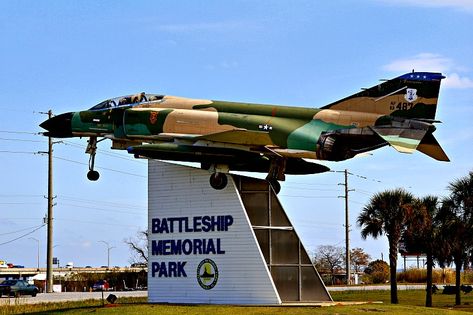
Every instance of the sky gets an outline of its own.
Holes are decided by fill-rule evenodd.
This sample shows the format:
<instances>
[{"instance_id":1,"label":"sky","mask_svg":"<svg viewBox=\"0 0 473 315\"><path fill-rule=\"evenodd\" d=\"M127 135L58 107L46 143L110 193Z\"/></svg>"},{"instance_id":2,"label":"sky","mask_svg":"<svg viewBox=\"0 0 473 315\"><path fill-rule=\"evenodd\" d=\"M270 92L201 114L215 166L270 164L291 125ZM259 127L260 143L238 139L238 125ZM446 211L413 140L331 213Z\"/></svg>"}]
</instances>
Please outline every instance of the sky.
<instances>
[{"instance_id":1,"label":"sky","mask_svg":"<svg viewBox=\"0 0 473 315\"><path fill-rule=\"evenodd\" d=\"M365 156L337 163L321 162L333 171L324 174L301 176L287 176L279 196L305 247L312 252L320 245L345 246L344 225L343 170L349 169L349 198L351 247L361 247L374 259L387 258L388 246L385 238L362 240L356 218L374 193L400 187L419 197L427 195L446 196L448 183L472 172L473 114L473 1L370 0L320 1L8 1L0 1L0 96L0 170L0 260L30 267L36 267L38 245L41 268L46 264L46 227L42 225L47 209L47 155L47 139L39 134L42 130L38 125L48 117L44 113L51 109L55 114L86 109L108 98L142 92L197 98L310 107L320 107L378 83L380 79L389 79L411 71L439 71L448 77L442 82L436 119L442 121L434 134L452 161L448 163L436 161L421 153L401 154L388 146ZM110 247L110 265L125 266L131 263L131 254L124 241L147 227L147 162L136 160L124 151L111 150L109 140L100 142L95 165L102 175L98 182L90 182L86 179L88 156L84 152L87 139L58 139L54 145L54 254L62 266L71 261L77 266L99 266L107 264L107 242Z\"/></svg>"}]
</instances>

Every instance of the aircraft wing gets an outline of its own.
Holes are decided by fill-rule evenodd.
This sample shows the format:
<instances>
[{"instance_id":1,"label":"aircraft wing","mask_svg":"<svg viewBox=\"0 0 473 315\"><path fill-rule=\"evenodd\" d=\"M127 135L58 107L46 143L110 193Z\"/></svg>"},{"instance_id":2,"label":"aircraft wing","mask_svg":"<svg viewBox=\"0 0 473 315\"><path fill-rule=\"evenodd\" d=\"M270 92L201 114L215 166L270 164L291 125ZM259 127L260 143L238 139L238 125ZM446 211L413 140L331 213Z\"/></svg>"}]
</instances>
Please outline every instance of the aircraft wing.
<instances>
[{"instance_id":1,"label":"aircraft wing","mask_svg":"<svg viewBox=\"0 0 473 315\"><path fill-rule=\"evenodd\" d=\"M184 134L168 133L161 133L157 135L143 136L144 135L134 136L128 136L131 138L152 141L163 141L163 142L176 140L183 140L187 142L208 141L231 144L248 146L252 147L259 146L263 147L266 146L273 146L274 144L268 132L258 131L250 131L246 129L233 129L231 130L203 135Z\"/></svg>"},{"instance_id":2,"label":"aircraft wing","mask_svg":"<svg viewBox=\"0 0 473 315\"><path fill-rule=\"evenodd\" d=\"M232 148L179 144L173 143L156 143L150 144L131 146L127 148L128 152L137 156L166 160L197 162L202 163L203 168L212 164L224 164L228 165L230 170L243 171L264 172L268 172L271 166L270 160L266 157L257 152L245 151ZM300 158L287 158L286 174L314 174L328 171L330 169L323 165L306 161Z\"/></svg>"},{"instance_id":3,"label":"aircraft wing","mask_svg":"<svg viewBox=\"0 0 473 315\"><path fill-rule=\"evenodd\" d=\"M227 131L194 137L193 140L195 141L199 140L203 140L215 142L228 143L240 145L255 146L262 146L273 145L273 141L270 137L268 132L258 131L250 131L246 129L235 129Z\"/></svg>"}]
</instances>

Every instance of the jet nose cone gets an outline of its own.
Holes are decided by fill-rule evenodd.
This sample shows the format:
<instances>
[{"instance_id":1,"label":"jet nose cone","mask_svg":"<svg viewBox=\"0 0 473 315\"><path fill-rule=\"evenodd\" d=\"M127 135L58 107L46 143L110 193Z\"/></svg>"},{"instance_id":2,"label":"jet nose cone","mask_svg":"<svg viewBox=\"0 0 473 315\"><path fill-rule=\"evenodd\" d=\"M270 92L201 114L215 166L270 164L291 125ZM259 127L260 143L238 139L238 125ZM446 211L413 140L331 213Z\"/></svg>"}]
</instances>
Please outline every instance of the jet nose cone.
<instances>
[{"instance_id":1,"label":"jet nose cone","mask_svg":"<svg viewBox=\"0 0 473 315\"><path fill-rule=\"evenodd\" d=\"M47 136L59 138L72 137L71 121L74 113L70 112L55 116L47 120L40 124L40 128L41 127L49 132L45 132L44 135Z\"/></svg>"}]
</instances>

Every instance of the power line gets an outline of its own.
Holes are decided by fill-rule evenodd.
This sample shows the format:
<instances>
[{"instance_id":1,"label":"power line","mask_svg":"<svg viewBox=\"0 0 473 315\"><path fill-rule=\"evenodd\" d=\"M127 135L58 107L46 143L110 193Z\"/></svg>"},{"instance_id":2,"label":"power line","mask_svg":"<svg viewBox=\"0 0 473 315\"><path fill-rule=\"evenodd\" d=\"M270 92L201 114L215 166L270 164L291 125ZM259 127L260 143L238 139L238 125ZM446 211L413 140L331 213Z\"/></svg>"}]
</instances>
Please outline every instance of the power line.
<instances>
[{"instance_id":1,"label":"power line","mask_svg":"<svg viewBox=\"0 0 473 315\"><path fill-rule=\"evenodd\" d=\"M20 232L24 232L22 231L38 228L44 226L44 223L43 225L30 227L22 229L15 231L3 233L0 234L0 236L6 235L19 233Z\"/></svg>"},{"instance_id":2,"label":"power line","mask_svg":"<svg viewBox=\"0 0 473 315\"><path fill-rule=\"evenodd\" d=\"M9 198L12 197L43 197L43 195L37 194L0 194L0 198L5 197Z\"/></svg>"},{"instance_id":3,"label":"power line","mask_svg":"<svg viewBox=\"0 0 473 315\"><path fill-rule=\"evenodd\" d=\"M59 195L58 198L61 199L72 201L91 203L95 204L100 203L104 205L104 206L115 207L129 208L133 209L138 208L146 209L148 208L144 205L133 204L120 202L99 201L90 199L78 198L73 196Z\"/></svg>"},{"instance_id":4,"label":"power line","mask_svg":"<svg viewBox=\"0 0 473 315\"><path fill-rule=\"evenodd\" d=\"M39 205L42 203L26 202L0 202L1 205Z\"/></svg>"},{"instance_id":5,"label":"power line","mask_svg":"<svg viewBox=\"0 0 473 315\"><path fill-rule=\"evenodd\" d=\"M290 183L289 185L285 185L285 188L290 189L294 189L306 191L334 191L338 192L340 190L338 189L327 189L313 188L309 188L291 187Z\"/></svg>"},{"instance_id":6,"label":"power line","mask_svg":"<svg viewBox=\"0 0 473 315\"><path fill-rule=\"evenodd\" d=\"M61 203L61 205L65 205L66 206L80 208L91 209L99 211L108 212L125 214L138 215L145 215L145 214L137 212L125 211L116 210L112 209L107 209L96 207L87 206L70 204L66 203Z\"/></svg>"},{"instance_id":7,"label":"power line","mask_svg":"<svg viewBox=\"0 0 473 315\"><path fill-rule=\"evenodd\" d=\"M292 195L282 194L277 196L281 196L293 198L300 198L317 199L336 199L339 197L337 196L312 196L296 195Z\"/></svg>"},{"instance_id":8,"label":"power line","mask_svg":"<svg viewBox=\"0 0 473 315\"><path fill-rule=\"evenodd\" d=\"M118 173L134 176L136 177L147 178L147 176L136 174L118 170L113 169L104 167L96 167L99 169L106 170ZM84 165L88 166L88 164L83 162L76 161L65 158L54 156L55 159L57 159L73 163L77 164Z\"/></svg>"},{"instance_id":9,"label":"power line","mask_svg":"<svg viewBox=\"0 0 473 315\"><path fill-rule=\"evenodd\" d=\"M0 246L3 245L10 243L25 237L33 233L41 228L47 224L42 224L42 225L35 229L23 235L8 241L1 243L0 242Z\"/></svg>"},{"instance_id":10,"label":"power line","mask_svg":"<svg viewBox=\"0 0 473 315\"><path fill-rule=\"evenodd\" d=\"M0 133L15 134L25 134L38 135L41 133L35 132L19 131L0 130Z\"/></svg>"},{"instance_id":11,"label":"power line","mask_svg":"<svg viewBox=\"0 0 473 315\"><path fill-rule=\"evenodd\" d=\"M325 186L323 187L330 186L338 186L338 183L310 183L296 182L292 181L289 183L294 184L301 185L318 186Z\"/></svg>"},{"instance_id":12,"label":"power line","mask_svg":"<svg viewBox=\"0 0 473 315\"><path fill-rule=\"evenodd\" d=\"M80 220L68 219L55 218L56 221L66 221L79 223L86 224L91 224L103 226L112 226L131 227L141 227L142 226L134 225L117 224L101 222L93 221L84 221Z\"/></svg>"},{"instance_id":13,"label":"power line","mask_svg":"<svg viewBox=\"0 0 473 315\"><path fill-rule=\"evenodd\" d=\"M131 155L125 156L124 156L118 153L109 152L101 149L97 149L97 151L103 155L109 156L122 159L124 160L136 162L141 163L147 163L141 159L137 159L130 156ZM87 145L79 144L75 143L71 141L63 140L62 143L67 146L71 146L77 148L85 149Z\"/></svg>"},{"instance_id":14,"label":"power line","mask_svg":"<svg viewBox=\"0 0 473 315\"><path fill-rule=\"evenodd\" d=\"M356 177L364 180L373 181L379 183L383 183L383 181L373 178L368 177L363 175L356 174L352 172L348 172L348 175ZM336 173L345 172L342 170L333 170L330 172L338 172Z\"/></svg>"},{"instance_id":15,"label":"power line","mask_svg":"<svg viewBox=\"0 0 473 315\"><path fill-rule=\"evenodd\" d=\"M373 192L361 189L356 189L356 192L367 194L371 195L374 194Z\"/></svg>"},{"instance_id":16,"label":"power line","mask_svg":"<svg viewBox=\"0 0 473 315\"><path fill-rule=\"evenodd\" d=\"M373 193L365 192L358 189L355 189L354 192L364 195L369 196L373 195Z\"/></svg>"},{"instance_id":17,"label":"power line","mask_svg":"<svg viewBox=\"0 0 473 315\"><path fill-rule=\"evenodd\" d=\"M117 207L119 209L145 210L147 209L146 205L135 204L118 202L111 202L87 199L70 196L63 196L59 195L56 200L63 200L67 201L85 203L95 205L93 206L87 206L71 204L63 203L61 201L61 205L67 205L75 207L81 207L93 209L101 209L105 211L122 212L120 211L116 211ZM39 198L43 199L45 195L35 194L0 194L0 199L19 198L17 197L26 198ZM44 203L36 202L14 201L0 201L0 205L41 205ZM97 205L101 205L104 207L109 207L114 209L106 209L94 206ZM124 212L122 213L139 214L139 212Z\"/></svg>"},{"instance_id":18,"label":"power line","mask_svg":"<svg viewBox=\"0 0 473 315\"><path fill-rule=\"evenodd\" d=\"M41 220L44 218L34 217L28 217L24 218L14 217L4 217L0 218L0 220L31 220L38 221L36 220Z\"/></svg>"},{"instance_id":19,"label":"power line","mask_svg":"<svg viewBox=\"0 0 473 315\"><path fill-rule=\"evenodd\" d=\"M48 141L42 140L31 140L15 138L0 138L0 140L7 141L25 142L44 143Z\"/></svg>"},{"instance_id":20,"label":"power line","mask_svg":"<svg viewBox=\"0 0 473 315\"><path fill-rule=\"evenodd\" d=\"M0 153L18 154L30 154L34 155L38 153L37 152L25 151L20 151L4 150L0 150Z\"/></svg>"}]
</instances>

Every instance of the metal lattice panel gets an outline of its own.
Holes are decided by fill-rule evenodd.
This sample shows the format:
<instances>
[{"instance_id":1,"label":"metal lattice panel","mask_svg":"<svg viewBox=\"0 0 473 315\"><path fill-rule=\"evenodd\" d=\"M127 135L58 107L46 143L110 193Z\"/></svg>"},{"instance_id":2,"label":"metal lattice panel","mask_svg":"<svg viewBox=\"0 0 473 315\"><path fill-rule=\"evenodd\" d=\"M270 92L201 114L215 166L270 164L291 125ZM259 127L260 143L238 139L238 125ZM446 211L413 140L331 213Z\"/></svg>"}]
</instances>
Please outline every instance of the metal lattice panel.
<instances>
[{"instance_id":1,"label":"metal lattice panel","mask_svg":"<svg viewBox=\"0 0 473 315\"><path fill-rule=\"evenodd\" d=\"M262 252L272 276L282 302L295 302L332 301L331 297L321 279L317 271L311 262L309 257L275 193L266 181L248 177L234 176L235 181Z\"/></svg>"}]
</instances>

